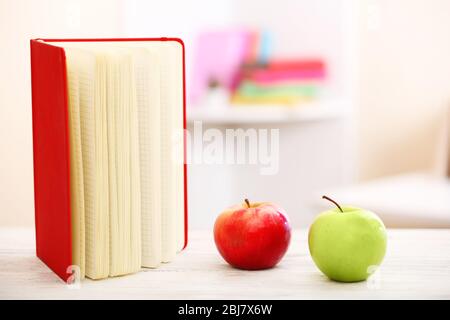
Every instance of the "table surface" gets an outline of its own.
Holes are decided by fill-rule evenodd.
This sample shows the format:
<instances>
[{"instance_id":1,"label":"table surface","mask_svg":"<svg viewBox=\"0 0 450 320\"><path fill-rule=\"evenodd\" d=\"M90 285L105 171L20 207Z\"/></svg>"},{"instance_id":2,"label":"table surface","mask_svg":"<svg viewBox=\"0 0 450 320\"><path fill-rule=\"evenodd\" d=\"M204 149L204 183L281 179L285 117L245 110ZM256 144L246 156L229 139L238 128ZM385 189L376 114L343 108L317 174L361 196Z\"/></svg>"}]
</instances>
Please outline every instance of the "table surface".
<instances>
[{"instance_id":1,"label":"table surface","mask_svg":"<svg viewBox=\"0 0 450 320\"><path fill-rule=\"evenodd\" d=\"M394 229L388 230L388 250L382 268L367 281L356 283L338 283L329 280L316 269L307 249L307 230L297 230L293 233L291 245L285 257L277 267L262 271L243 271L231 268L223 261L217 252L210 232L191 232L189 247L177 256L176 260L157 269L146 269L136 274L96 281L83 280L79 289L70 288L54 274L35 256L34 243L34 232L30 229L0 229L0 299L178 299L414 299L419 298L450 299L450 229Z\"/></svg>"}]
</instances>

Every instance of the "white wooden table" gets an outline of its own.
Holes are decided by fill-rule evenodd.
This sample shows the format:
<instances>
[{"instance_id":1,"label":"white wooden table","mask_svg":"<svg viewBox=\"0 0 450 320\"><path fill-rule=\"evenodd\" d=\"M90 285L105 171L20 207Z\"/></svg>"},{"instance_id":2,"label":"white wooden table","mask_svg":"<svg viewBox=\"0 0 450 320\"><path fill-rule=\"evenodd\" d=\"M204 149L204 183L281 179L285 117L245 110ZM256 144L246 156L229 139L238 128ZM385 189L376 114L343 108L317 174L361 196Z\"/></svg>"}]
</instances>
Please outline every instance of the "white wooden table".
<instances>
[{"instance_id":1,"label":"white wooden table","mask_svg":"<svg viewBox=\"0 0 450 320\"><path fill-rule=\"evenodd\" d=\"M211 233L201 232L192 232L188 249L179 255L175 261L160 268L122 277L97 281L83 280L80 289L70 289L34 255L34 232L30 229L0 229L0 299L91 299L96 298L107 299L111 298L138 299L319 299L323 298L336 299L370 299L425 298L450 299L450 229L442 230L389 230L388 252L381 269L370 281L350 284L331 282L317 270L309 255L306 230L298 230L294 232L290 248L282 262L274 269L262 271L243 271L234 269L225 264L217 252L213 242Z\"/></svg>"}]
</instances>

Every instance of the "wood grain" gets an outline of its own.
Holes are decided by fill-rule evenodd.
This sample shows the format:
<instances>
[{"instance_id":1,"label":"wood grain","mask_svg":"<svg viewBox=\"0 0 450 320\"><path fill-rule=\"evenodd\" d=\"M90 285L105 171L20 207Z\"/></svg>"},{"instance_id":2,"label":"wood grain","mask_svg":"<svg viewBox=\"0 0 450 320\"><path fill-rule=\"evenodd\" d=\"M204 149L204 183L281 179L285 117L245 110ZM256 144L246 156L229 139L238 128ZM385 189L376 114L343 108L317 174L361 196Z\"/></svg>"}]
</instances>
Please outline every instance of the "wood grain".
<instances>
[{"instance_id":1,"label":"wood grain","mask_svg":"<svg viewBox=\"0 0 450 320\"><path fill-rule=\"evenodd\" d=\"M372 299L432 299L450 299L450 229L432 230L388 230L389 239L387 256L380 270L370 281L350 284L337 283L329 280L318 271L309 256L306 230L296 230L293 235L291 246L283 261L274 269L262 271L243 271L234 269L225 264L217 252L210 232L192 232L188 249L179 255L173 263L163 265L160 269L147 269L136 274L99 281L83 280L80 289L70 289L34 255L34 232L29 229L0 229L0 299L177 299Z\"/></svg>"}]
</instances>

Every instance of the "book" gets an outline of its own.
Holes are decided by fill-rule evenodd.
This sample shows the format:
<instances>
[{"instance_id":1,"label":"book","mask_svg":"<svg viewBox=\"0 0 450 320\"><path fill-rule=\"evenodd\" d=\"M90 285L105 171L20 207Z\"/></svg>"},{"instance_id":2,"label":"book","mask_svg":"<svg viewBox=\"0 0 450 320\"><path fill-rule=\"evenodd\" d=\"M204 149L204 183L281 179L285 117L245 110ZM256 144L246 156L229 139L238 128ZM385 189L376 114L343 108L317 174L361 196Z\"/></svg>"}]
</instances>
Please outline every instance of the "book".
<instances>
[{"instance_id":1,"label":"book","mask_svg":"<svg viewBox=\"0 0 450 320\"><path fill-rule=\"evenodd\" d=\"M243 96L262 98L280 98L284 97L303 98L313 98L317 96L317 86L313 84L291 83L285 83L269 85L261 85L254 83L250 81L243 81L235 92Z\"/></svg>"},{"instance_id":2,"label":"book","mask_svg":"<svg viewBox=\"0 0 450 320\"><path fill-rule=\"evenodd\" d=\"M246 79L254 81L258 83L273 83L281 81L312 80L321 80L325 79L326 75L323 70L270 70L258 69L251 72L251 74L247 75Z\"/></svg>"},{"instance_id":3,"label":"book","mask_svg":"<svg viewBox=\"0 0 450 320\"><path fill-rule=\"evenodd\" d=\"M300 70L307 71L325 71L325 64L323 60L311 58L312 59L275 59L271 60L267 63L266 68L270 70L285 70L291 71L295 70L300 71Z\"/></svg>"},{"instance_id":4,"label":"book","mask_svg":"<svg viewBox=\"0 0 450 320\"><path fill-rule=\"evenodd\" d=\"M147 39L31 39L32 93L36 242L36 255L64 280L69 279L76 265L80 278L102 279L137 272L143 267L156 267L161 263L169 262L187 245L187 185L184 131L186 127L185 96L184 45L178 38L151 38Z\"/></svg>"}]
</instances>

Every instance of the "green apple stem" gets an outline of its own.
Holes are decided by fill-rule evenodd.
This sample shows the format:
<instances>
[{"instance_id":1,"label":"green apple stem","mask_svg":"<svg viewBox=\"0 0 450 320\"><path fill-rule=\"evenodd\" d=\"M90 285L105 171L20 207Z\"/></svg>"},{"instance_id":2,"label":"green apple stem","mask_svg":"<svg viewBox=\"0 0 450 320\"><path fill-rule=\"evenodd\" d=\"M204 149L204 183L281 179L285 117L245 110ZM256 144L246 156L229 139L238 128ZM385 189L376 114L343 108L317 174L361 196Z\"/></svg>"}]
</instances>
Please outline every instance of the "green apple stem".
<instances>
[{"instance_id":1,"label":"green apple stem","mask_svg":"<svg viewBox=\"0 0 450 320\"><path fill-rule=\"evenodd\" d=\"M244 200L248 207L249 209L251 207L250 203L248 199L246 199Z\"/></svg>"},{"instance_id":2,"label":"green apple stem","mask_svg":"<svg viewBox=\"0 0 450 320\"><path fill-rule=\"evenodd\" d=\"M330 198L324 195L323 197L322 195L322 198L327 200L331 202L337 206L341 212L342 214L343 212L343 211L339 204L337 202Z\"/></svg>"}]
</instances>

